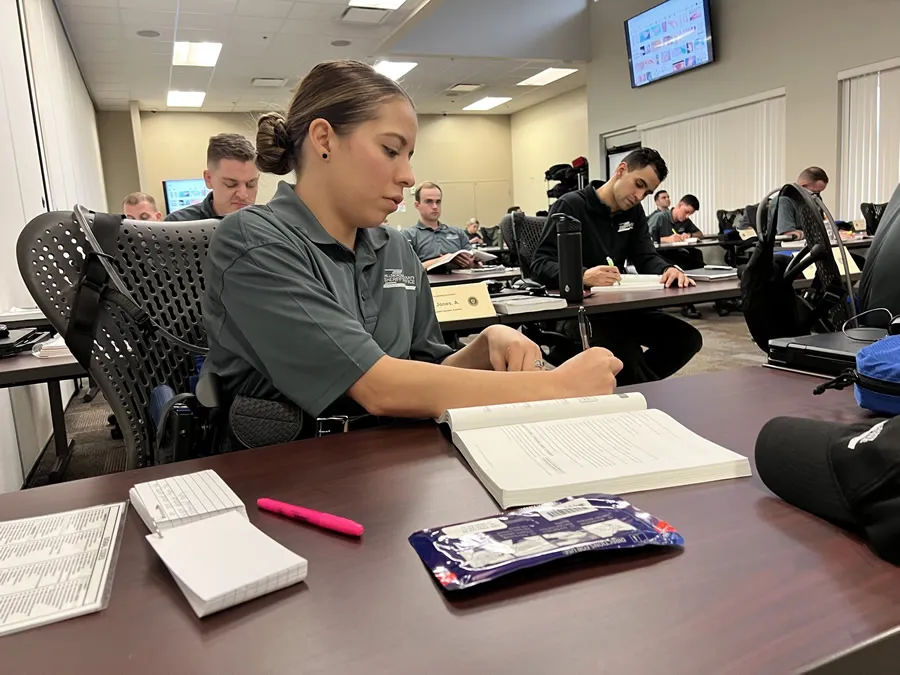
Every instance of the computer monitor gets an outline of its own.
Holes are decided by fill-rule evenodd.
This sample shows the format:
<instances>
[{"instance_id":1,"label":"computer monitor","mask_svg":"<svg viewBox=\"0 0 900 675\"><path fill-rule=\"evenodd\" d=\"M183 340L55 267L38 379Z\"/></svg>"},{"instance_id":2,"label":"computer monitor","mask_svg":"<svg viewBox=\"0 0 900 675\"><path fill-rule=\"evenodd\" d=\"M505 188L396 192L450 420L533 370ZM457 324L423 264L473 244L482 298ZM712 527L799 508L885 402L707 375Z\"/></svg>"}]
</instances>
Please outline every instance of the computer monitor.
<instances>
[{"instance_id":1,"label":"computer monitor","mask_svg":"<svg viewBox=\"0 0 900 675\"><path fill-rule=\"evenodd\" d=\"M207 188L204 179L200 178L194 179L163 180L163 184L167 214L172 212L199 202L203 200L211 190Z\"/></svg>"}]
</instances>

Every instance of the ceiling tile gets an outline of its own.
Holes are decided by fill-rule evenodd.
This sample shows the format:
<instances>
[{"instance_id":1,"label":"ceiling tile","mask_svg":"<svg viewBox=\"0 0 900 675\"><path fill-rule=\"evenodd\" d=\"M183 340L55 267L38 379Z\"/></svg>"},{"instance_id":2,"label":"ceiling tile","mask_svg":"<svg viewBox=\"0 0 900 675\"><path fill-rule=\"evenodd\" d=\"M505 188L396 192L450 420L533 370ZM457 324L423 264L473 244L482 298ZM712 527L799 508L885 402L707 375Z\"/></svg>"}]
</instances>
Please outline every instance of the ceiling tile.
<instances>
[{"instance_id":1,"label":"ceiling tile","mask_svg":"<svg viewBox=\"0 0 900 675\"><path fill-rule=\"evenodd\" d=\"M163 44L168 43L170 49L174 38L175 32L173 27L157 26L151 28L161 34L157 37L153 38L146 38L137 35L137 31L145 29L138 26L131 25L121 26L121 37L124 37L127 42L123 47L127 49L131 44L142 44L146 43Z\"/></svg>"},{"instance_id":2,"label":"ceiling tile","mask_svg":"<svg viewBox=\"0 0 900 675\"><path fill-rule=\"evenodd\" d=\"M122 27L118 25L113 25L75 22L66 25L67 30L77 39L86 41L96 39L117 39L121 37L122 31Z\"/></svg>"},{"instance_id":3,"label":"ceiling tile","mask_svg":"<svg viewBox=\"0 0 900 675\"><path fill-rule=\"evenodd\" d=\"M227 45L228 31L224 29L214 30L205 30L183 29L179 26L177 33L177 38L179 41L200 42L220 42Z\"/></svg>"},{"instance_id":4,"label":"ceiling tile","mask_svg":"<svg viewBox=\"0 0 900 675\"><path fill-rule=\"evenodd\" d=\"M233 13L237 5L237 0L181 0L180 11L190 13L203 13L220 15Z\"/></svg>"},{"instance_id":5,"label":"ceiling tile","mask_svg":"<svg viewBox=\"0 0 900 675\"><path fill-rule=\"evenodd\" d=\"M118 10L105 7L65 6L62 12L67 21L96 24L119 24L119 14Z\"/></svg>"},{"instance_id":6,"label":"ceiling tile","mask_svg":"<svg viewBox=\"0 0 900 675\"><path fill-rule=\"evenodd\" d=\"M118 0L120 8L127 8L146 9L148 5L152 1L153 9L157 11L177 11L179 0Z\"/></svg>"},{"instance_id":7,"label":"ceiling tile","mask_svg":"<svg viewBox=\"0 0 900 675\"><path fill-rule=\"evenodd\" d=\"M207 91L212 73L212 68L185 67L181 67L173 67L172 70L170 89L182 91Z\"/></svg>"},{"instance_id":8,"label":"ceiling tile","mask_svg":"<svg viewBox=\"0 0 900 675\"><path fill-rule=\"evenodd\" d=\"M236 10L237 15L274 18L286 18L291 11L294 3L287 0L239 0Z\"/></svg>"},{"instance_id":9,"label":"ceiling tile","mask_svg":"<svg viewBox=\"0 0 900 675\"><path fill-rule=\"evenodd\" d=\"M174 28L177 14L175 12L155 11L141 9L123 8L119 12L123 24L127 26L134 26L143 29Z\"/></svg>"},{"instance_id":10,"label":"ceiling tile","mask_svg":"<svg viewBox=\"0 0 900 675\"><path fill-rule=\"evenodd\" d=\"M289 19L302 20L308 19L319 20L338 20L343 12L346 8L347 3L343 1L338 3L302 2L295 2L293 8L288 16Z\"/></svg>"},{"instance_id":11,"label":"ceiling tile","mask_svg":"<svg viewBox=\"0 0 900 675\"><path fill-rule=\"evenodd\" d=\"M226 31L228 30L233 17L229 14L220 14L216 15L197 13L187 13L181 12L178 18L178 32L181 33L183 29L188 30L203 30Z\"/></svg>"},{"instance_id":12,"label":"ceiling tile","mask_svg":"<svg viewBox=\"0 0 900 675\"><path fill-rule=\"evenodd\" d=\"M258 33L275 33L279 31L284 22L284 19L275 18L253 17L235 15L230 17L231 23L231 30L234 32L242 32L246 31Z\"/></svg>"},{"instance_id":13,"label":"ceiling tile","mask_svg":"<svg viewBox=\"0 0 900 675\"><path fill-rule=\"evenodd\" d=\"M110 8L119 6L117 0L66 0L65 4L66 6L81 7L106 7Z\"/></svg>"}]
</instances>

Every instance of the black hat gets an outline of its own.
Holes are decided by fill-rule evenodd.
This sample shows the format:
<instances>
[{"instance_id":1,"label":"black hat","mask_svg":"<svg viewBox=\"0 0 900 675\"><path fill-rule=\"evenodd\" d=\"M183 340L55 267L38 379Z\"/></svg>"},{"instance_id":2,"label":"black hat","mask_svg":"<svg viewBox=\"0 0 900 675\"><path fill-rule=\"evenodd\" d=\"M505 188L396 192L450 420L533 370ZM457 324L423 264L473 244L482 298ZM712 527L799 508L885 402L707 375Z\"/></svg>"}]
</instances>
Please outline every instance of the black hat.
<instances>
[{"instance_id":1,"label":"black hat","mask_svg":"<svg viewBox=\"0 0 900 675\"><path fill-rule=\"evenodd\" d=\"M756 443L755 458L758 476L771 491L789 503L864 537L879 556L895 564L900 564L900 418L863 422L848 425L804 419L781 417L769 421L761 431Z\"/></svg>"}]
</instances>

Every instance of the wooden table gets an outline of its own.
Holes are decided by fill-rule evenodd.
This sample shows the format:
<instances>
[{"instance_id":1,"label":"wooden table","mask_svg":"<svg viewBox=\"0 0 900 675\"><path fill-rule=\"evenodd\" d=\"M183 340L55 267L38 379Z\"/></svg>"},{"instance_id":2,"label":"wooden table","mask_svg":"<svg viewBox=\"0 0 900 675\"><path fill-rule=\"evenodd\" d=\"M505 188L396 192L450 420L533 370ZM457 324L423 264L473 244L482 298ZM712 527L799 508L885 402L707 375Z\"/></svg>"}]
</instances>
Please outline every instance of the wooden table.
<instances>
[{"instance_id":1,"label":"wooden table","mask_svg":"<svg viewBox=\"0 0 900 675\"><path fill-rule=\"evenodd\" d=\"M839 651L900 624L900 570L880 560L854 537L771 496L755 477L631 495L630 501L671 522L686 537L685 551L594 558L524 577L464 598L443 595L406 540L414 530L488 516L499 510L431 422L404 427L363 432L83 480L0 496L0 520L31 516L125 499L134 482L207 468L216 469L248 506L249 518L273 538L309 559L308 582L198 621L171 577L145 540L146 528L133 510L129 513L109 607L103 612L1 639L4 673L244 674L249 673L357 674L468 673L783 673ZM812 378L756 368L665 381L640 387L652 405L664 409L697 432L736 451L751 456L758 431L768 419L780 413L849 422L862 416L848 391L812 398ZM264 495L359 519L368 529L359 542L257 511L252 502Z\"/></svg>"},{"instance_id":2,"label":"wooden table","mask_svg":"<svg viewBox=\"0 0 900 675\"><path fill-rule=\"evenodd\" d=\"M65 423L65 411L61 394L60 381L84 377L88 374L73 357L69 356L40 359L29 353L23 353L12 357L0 359L0 388L5 388L46 383L48 392L56 459L49 476L51 482L59 481L65 470L71 457L73 444L68 441Z\"/></svg>"},{"instance_id":3,"label":"wooden table","mask_svg":"<svg viewBox=\"0 0 900 675\"><path fill-rule=\"evenodd\" d=\"M456 274L452 273L442 274L428 274L428 281L431 286L472 283L483 281L498 280L514 280L520 278L521 274L519 268L508 268L500 271L488 271L480 273L466 274Z\"/></svg>"}]
</instances>

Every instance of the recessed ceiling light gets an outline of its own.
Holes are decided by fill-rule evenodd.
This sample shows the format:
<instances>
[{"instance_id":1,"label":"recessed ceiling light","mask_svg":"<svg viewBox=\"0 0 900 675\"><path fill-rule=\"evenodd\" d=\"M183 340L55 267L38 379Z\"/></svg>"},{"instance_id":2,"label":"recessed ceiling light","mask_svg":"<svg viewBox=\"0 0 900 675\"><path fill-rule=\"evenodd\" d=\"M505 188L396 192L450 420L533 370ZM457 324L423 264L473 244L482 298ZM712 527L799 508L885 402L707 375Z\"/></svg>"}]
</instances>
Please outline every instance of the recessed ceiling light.
<instances>
[{"instance_id":1,"label":"recessed ceiling light","mask_svg":"<svg viewBox=\"0 0 900 675\"><path fill-rule=\"evenodd\" d=\"M285 85L287 79L283 78L253 78L251 81L251 85L255 87L274 88L279 88Z\"/></svg>"},{"instance_id":2,"label":"recessed ceiling light","mask_svg":"<svg viewBox=\"0 0 900 675\"><path fill-rule=\"evenodd\" d=\"M476 90L484 86L480 84L471 84L461 83L450 87L448 91L455 92L471 92Z\"/></svg>"},{"instance_id":3,"label":"recessed ceiling light","mask_svg":"<svg viewBox=\"0 0 900 675\"><path fill-rule=\"evenodd\" d=\"M176 66L187 66L210 67L215 66L222 48L222 43L212 42L175 42L174 44L172 64Z\"/></svg>"},{"instance_id":4,"label":"recessed ceiling light","mask_svg":"<svg viewBox=\"0 0 900 675\"><path fill-rule=\"evenodd\" d=\"M344 47L352 45L351 40L339 39L331 41L330 45L337 47Z\"/></svg>"},{"instance_id":5,"label":"recessed ceiling light","mask_svg":"<svg viewBox=\"0 0 900 675\"><path fill-rule=\"evenodd\" d=\"M518 83L517 86L543 86L577 72L577 69L567 68L556 68L550 67Z\"/></svg>"},{"instance_id":6,"label":"recessed ceiling light","mask_svg":"<svg viewBox=\"0 0 900 675\"><path fill-rule=\"evenodd\" d=\"M489 110L505 103L511 100L511 97L485 97L463 108L464 111L484 111Z\"/></svg>"},{"instance_id":7,"label":"recessed ceiling light","mask_svg":"<svg viewBox=\"0 0 900 675\"><path fill-rule=\"evenodd\" d=\"M418 64L414 62L395 62L383 60L376 63L373 67L375 71L390 78L391 79L397 81L417 66Z\"/></svg>"},{"instance_id":8,"label":"recessed ceiling light","mask_svg":"<svg viewBox=\"0 0 900 675\"><path fill-rule=\"evenodd\" d=\"M155 38L160 36L160 32L153 30L140 30L135 33L139 36L146 38Z\"/></svg>"},{"instance_id":9,"label":"recessed ceiling light","mask_svg":"<svg viewBox=\"0 0 900 675\"><path fill-rule=\"evenodd\" d=\"M198 91L177 91L173 90L168 92L167 99L167 107L202 107L205 98L206 92Z\"/></svg>"},{"instance_id":10,"label":"recessed ceiling light","mask_svg":"<svg viewBox=\"0 0 900 675\"><path fill-rule=\"evenodd\" d=\"M348 6L353 7L357 7L387 10L395 10L402 6L406 0L349 0Z\"/></svg>"}]
</instances>

